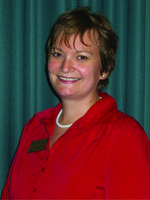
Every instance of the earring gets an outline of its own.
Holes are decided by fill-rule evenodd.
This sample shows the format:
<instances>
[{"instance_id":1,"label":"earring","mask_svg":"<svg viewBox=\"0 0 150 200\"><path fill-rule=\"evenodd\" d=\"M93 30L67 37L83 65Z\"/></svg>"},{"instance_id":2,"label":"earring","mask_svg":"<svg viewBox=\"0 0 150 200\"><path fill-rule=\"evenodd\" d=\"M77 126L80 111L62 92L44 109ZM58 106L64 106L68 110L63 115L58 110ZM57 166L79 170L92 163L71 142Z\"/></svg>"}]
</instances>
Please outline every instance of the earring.
<instances>
[{"instance_id":1,"label":"earring","mask_svg":"<svg viewBox=\"0 0 150 200\"><path fill-rule=\"evenodd\" d=\"M104 74L103 72L102 77L105 78L106 76L105 72Z\"/></svg>"}]
</instances>

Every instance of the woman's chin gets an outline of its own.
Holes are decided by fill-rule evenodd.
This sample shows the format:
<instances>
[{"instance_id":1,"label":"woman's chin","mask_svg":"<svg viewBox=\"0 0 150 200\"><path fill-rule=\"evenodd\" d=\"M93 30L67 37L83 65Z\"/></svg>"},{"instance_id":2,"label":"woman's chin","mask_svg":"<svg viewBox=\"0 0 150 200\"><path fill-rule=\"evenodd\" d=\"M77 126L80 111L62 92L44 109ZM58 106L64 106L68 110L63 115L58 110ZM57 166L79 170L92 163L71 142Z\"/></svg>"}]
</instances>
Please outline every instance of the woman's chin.
<instances>
[{"instance_id":1,"label":"woman's chin","mask_svg":"<svg viewBox=\"0 0 150 200\"><path fill-rule=\"evenodd\" d=\"M61 99L62 98L66 98L73 97L75 94L75 92L69 89L70 90L67 89L63 89L65 90L61 90L57 91L57 92Z\"/></svg>"}]
</instances>

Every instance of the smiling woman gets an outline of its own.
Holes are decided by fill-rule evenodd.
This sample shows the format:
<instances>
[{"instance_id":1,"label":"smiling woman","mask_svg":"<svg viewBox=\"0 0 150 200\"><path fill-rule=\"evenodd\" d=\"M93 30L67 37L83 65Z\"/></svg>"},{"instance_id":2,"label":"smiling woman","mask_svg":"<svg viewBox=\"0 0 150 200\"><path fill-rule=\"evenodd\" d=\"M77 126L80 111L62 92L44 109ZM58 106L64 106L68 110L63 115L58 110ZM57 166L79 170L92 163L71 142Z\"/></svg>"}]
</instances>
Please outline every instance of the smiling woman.
<instances>
[{"instance_id":1,"label":"smiling woman","mask_svg":"<svg viewBox=\"0 0 150 200\"><path fill-rule=\"evenodd\" d=\"M88 8L77 8L61 15L52 28L48 41L47 49L48 59L48 71L50 80L53 87L61 99L61 103L54 107L41 112L34 115L26 125L21 138L20 143L11 167L2 195L2 199L150 199L150 145L147 137L143 129L137 121L118 110L115 100L108 94L101 91L108 84L110 75L114 68L116 51L118 46L118 38L105 17L98 13L91 13Z\"/></svg>"}]
</instances>

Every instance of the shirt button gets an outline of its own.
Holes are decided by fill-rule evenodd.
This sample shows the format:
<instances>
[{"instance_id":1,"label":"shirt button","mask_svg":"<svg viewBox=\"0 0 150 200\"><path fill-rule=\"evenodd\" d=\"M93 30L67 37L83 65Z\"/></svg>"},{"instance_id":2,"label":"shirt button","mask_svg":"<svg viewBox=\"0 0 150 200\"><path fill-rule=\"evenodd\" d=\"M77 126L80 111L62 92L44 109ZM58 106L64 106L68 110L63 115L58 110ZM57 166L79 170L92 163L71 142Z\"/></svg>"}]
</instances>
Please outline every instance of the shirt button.
<instances>
[{"instance_id":1,"label":"shirt button","mask_svg":"<svg viewBox=\"0 0 150 200\"><path fill-rule=\"evenodd\" d=\"M34 194L36 192L36 188L34 188L33 190Z\"/></svg>"},{"instance_id":2,"label":"shirt button","mask_svg":"<svg viewBox=\"0 0 150 200\"><path fill-rule=\"evenodd\" d=\"M42 172L44 172L45 168L44 166L42 169Z\"/></svg>"},{"instance_id":3,"label":"shirt button","mask_svg":"<svg viewBox=\"0 0 150 200\"><path fill-rule=\"evenodd\" d=\"M48 155L46 158L46 162L48 159Z\"/></svg>"}]
</instances>

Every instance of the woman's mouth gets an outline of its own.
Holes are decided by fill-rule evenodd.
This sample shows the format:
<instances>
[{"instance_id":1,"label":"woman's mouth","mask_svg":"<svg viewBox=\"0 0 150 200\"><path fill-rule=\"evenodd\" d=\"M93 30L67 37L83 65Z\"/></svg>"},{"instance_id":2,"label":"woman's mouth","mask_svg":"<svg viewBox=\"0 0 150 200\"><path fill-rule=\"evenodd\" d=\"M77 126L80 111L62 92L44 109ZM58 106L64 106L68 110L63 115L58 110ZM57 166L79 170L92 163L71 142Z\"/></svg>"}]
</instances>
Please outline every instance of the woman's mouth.
<instances>
[{"instance_id":1,"label":"woman's mouth","mask_svg":"<svg viewBox=\"0 0 150 200\"><path fill-rule=\"evenodd\" d=\"M81 79L79 78L68 77L58 76L59 80L64 83L68 83L68 84L77 82L77 81Z\"/></svg>"}]
</instances>

